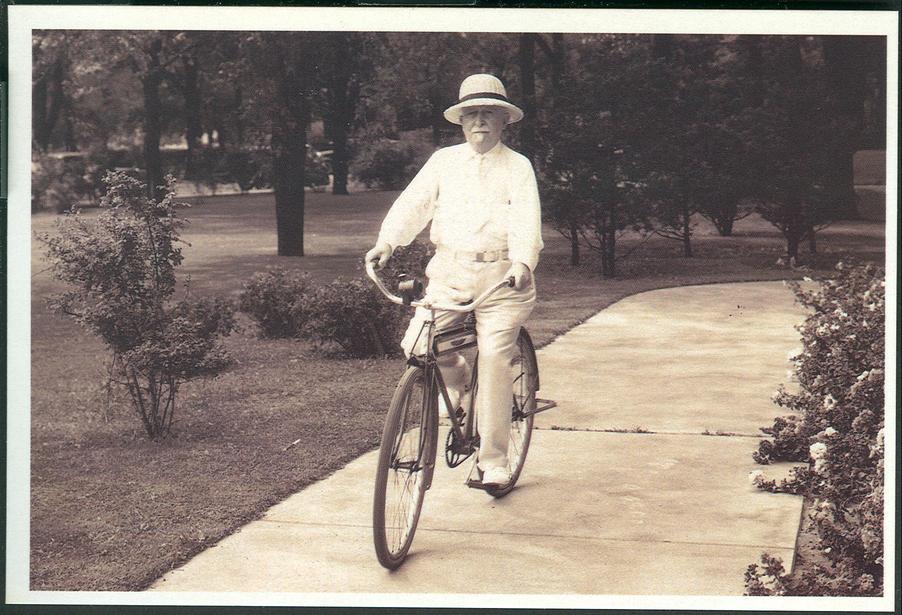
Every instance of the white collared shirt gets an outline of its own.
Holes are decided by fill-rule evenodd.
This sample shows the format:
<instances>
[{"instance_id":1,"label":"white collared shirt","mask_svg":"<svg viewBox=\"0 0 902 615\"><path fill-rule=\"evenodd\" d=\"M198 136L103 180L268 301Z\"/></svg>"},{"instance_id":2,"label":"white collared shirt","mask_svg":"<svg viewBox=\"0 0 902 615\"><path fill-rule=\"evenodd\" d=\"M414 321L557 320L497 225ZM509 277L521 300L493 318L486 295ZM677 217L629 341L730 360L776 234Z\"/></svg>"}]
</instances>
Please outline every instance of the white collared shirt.
<instances>
[{"instance_id":1,"label":"white collared shirt","mask_svg":"<svg viewBox=\"0 0 902 615\"><path fill-rule=\"evenodd\" d=\"M458 251L478 252L507 249L511 261L523 263L534 271L542 247L540 201L534 172L529 159L500 143L484 154L478 154L467 142L437 150L396 200L383 221L378 239L395 247L409 244L431 219L430 238L435 245Z\"/></svg>"}]
</instances>

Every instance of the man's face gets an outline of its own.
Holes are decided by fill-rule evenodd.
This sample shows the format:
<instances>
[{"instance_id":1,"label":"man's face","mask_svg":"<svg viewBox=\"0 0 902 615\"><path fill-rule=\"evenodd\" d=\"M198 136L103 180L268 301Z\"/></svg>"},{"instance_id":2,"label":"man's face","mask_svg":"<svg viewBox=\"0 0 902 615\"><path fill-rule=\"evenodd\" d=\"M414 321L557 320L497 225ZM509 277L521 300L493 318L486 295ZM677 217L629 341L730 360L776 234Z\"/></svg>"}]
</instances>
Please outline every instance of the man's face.
<instances>
[{"instance_id":1,"label":"man's face","mask_svg":"<svg viewBox=\"0 0 902 615\"><path fill-rule=\"evenodd\" d=\"M506 111L499 107L491 106L477 106L464 109L461 118L462 129L466 139L477 152L484 153L490 150L499 142L508 118Z\"/></svg>"}]
</instances>

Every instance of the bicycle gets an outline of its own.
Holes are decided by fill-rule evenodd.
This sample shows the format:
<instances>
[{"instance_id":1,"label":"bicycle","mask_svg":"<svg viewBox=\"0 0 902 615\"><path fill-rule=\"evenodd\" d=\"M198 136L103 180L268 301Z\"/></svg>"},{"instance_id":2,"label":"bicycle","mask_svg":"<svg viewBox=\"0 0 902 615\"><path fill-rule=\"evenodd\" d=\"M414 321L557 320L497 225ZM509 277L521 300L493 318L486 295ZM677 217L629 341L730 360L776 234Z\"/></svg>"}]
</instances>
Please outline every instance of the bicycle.
<instances>
[{"instance_id":1,"label":"bicycle","mask_svg":"<svg viewBox=\"0 0 902 615\"><path fill-rule=\"evenodd\" d=\"M422 284L412 278L399 283L400 297L391 293L377 275L373 263L369 261L366 266L367 275L391 302L412 307L423 307L431 311L431 317L424 322L420 335L427 335L425 354L411 356L391 400L382 435L375 485L373 513L374 543L379 563L389 569L397 569L407 557L419 519L426 491L431 487L437 454L439 425L438 402L440 395L447 409L453 408L436 357L475 348L476 355L470 380L468 407L449 411L449 430L445 442L444 458L448 467L457 467L478 450L479 438L475 410L477 389L478 353L474 310L492 294L502 288L513 286L513 277L502 281L466 304L442 304L414 298L422 292ZM466 480L467 487L481 489L497 499L512 491L521 474L530 443L535 414L556 407L555 402L537 398L539 375L534 346L527 330L521 326L513 368L513 383L509 453L511 480L505 485L483 485L475 463ZM436 309L470 313L464 322L438 331L435 324Z\"/></svg>"}]
</instances>

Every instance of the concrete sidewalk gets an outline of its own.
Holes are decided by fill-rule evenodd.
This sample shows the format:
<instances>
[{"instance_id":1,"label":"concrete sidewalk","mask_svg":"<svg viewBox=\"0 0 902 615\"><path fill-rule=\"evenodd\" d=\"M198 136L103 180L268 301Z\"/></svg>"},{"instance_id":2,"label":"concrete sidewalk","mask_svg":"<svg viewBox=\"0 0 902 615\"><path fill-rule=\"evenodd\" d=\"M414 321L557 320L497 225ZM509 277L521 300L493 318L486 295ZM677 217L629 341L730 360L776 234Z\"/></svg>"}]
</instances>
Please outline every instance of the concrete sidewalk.
<instances>
[{"instance_id":1,"label":"concrete sidewalk","mask_svg":"<svg viewBox=\"0 0 902 615\"><path fill-rule=\"evenodd\" d=\"M543 397L557 400L560 407L540 416L522 478L514 491L500 501L464 486L468 464L453 470L439 464L407 562L394 573L381 569L374 556L370 523L372 488L377 452L366 454L335 474L276 505L262 517L157 581L153 591L553 594L742 595L744 570L766 550L791 563L801 511L801 497L762 493L748 483L751 470L781 471L755 465L751 458L764 427L780 412L769 397L786 376L789 352L799 344L794 327L804 315L781 283L749 283L676 288L639 294L611 306L539 352Z\"/></svg>"}]
</instances>

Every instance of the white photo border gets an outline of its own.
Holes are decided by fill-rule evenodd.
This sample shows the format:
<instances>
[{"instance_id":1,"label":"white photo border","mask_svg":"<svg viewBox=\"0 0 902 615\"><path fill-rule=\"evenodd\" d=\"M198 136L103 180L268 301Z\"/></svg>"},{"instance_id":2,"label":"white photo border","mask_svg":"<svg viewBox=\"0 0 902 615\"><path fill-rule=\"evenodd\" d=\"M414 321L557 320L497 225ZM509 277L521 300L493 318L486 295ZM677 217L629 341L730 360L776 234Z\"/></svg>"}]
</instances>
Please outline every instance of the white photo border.
<instances>
[{"instance_id":1,"label":"white photo border","mask_svg":"<svg viewBox=\"0 0 902 615\"><path fill-rule=\"evenodd\" d=\"M405 31L566 32L804 35L879 35L887 38L886 244L887 292L886 397L888 410L895 407L896 389L896 317L898 114L898 13L894 11L814 10L748 10L395 8L83 6L8 6L9 46L8 232L7 333L7 471L6 602L20 604L362 606L579 608L807 611L893 611L895 563L896 412L887 411L886 466L885 596L878 598L834 598L687 596L368 594L336 593L109 592L37 591L29 590L30 414L30 219L31 33L33 29L190 29L201 23L204 30L303 31Z\"/></svg>"}]
</instances>

